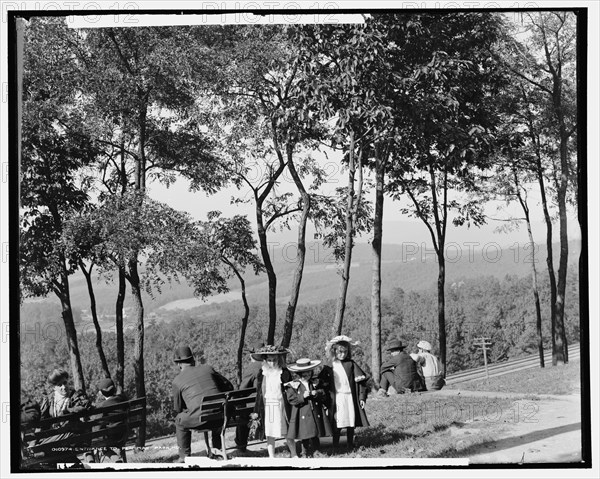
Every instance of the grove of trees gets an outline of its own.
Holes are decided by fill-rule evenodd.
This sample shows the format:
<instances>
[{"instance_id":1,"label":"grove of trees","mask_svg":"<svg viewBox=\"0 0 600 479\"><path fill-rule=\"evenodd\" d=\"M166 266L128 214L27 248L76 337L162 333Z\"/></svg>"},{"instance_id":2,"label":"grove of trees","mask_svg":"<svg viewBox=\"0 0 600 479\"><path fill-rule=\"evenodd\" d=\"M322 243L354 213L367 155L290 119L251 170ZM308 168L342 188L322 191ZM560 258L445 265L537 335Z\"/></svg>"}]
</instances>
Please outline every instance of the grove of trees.
<instances>
[{"instance_id":1,"label":"grove of trees","mask_svg":"<svg viewBox=\"0 0 600 479\"><path fill-rule=\"evenodd\" d=\"M478 324L478 334L489 334L499 345L491 360L502 360L536 347L543 368L544 338L551 338L553 365L568 362L567 347L580 330L565 321L565 312L578 317L577 274L569 270L568 211L579 209L577 177L577 12L524 12L522 23L496 12L380 13L365 16L363 24L233 25L83 29L68 28L64 17L31 17L24 30L19 272L22 299L55 295L59 300L66 341L47 345L47 358L70 364L75 386L84 390L100 376L112 376L120 389L132 396L147 396L152 435L170 425L170 351L179 341L206 345L205 356L231 378L241 379L244 346L251 338L292 348L296 353L318 356L328 335L342 333L371 339L359 351L377 388L383 341L398 331L407 342L427 331L447 373L476 364L475 353L469 349L465 324ZM488 221L485 208L498 201L521 208L532 244L531 211L541 209L546 222L547 278L534 267L531 278L484 279L461 290L446 285L446 246L448 226L477 227ZM384 201L396 201L398 214L416 217L427 226L436 255L439 275L433 291L382 296L382 250L384 246ZM176 318L167 325L147 322L143 296L160 295L165 283L185 280L200 298L239 287L242 307L236 314L217 315L222 322L236 323L235 334L199 329L191 317ZM300 304L309 223L313 223L340 263L339 297L314 307ZM200 200L221 190L235 188L234 204L250 203L255 217L225 217L216 210L200 221L148 196L148 186L154 182L169 185L183 177ZM295 264L286 308L277 307L278 284L268 237L278 228L290 228L297 236ZM371 299L348 297L353 247L357 234L369 235L372 249ZM82 335L76 328L70 294L70 276L79 269L86 277L95 332ZM114 284L115 331L103 335L95 312L95 280ZM326 174L320 156L334 152L347 176L347 186L330 193L324 187ZM252 309L245 298L245 280L264 271L269 287L268 304ZM42 364L33 372L31 360L20 372L25 395L43 386ZM131 295L135 328L124 331L124 300ZM558 269L554 265L552 247L557 229L560 246ZM25 340L20 346L23 359L33 346ZM142 429L137 441L143 446L147 432Z\"/></svg>"}]
</instances>

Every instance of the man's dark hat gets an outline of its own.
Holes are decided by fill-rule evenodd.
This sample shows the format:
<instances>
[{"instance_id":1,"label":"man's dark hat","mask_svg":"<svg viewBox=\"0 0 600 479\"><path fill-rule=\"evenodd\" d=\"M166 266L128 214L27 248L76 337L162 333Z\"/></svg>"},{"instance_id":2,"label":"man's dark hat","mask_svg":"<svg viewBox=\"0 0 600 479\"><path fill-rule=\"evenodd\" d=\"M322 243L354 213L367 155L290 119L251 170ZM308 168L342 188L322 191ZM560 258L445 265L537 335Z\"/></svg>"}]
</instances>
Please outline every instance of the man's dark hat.
<instances>
[{"instance_id":1,"label":"man's dark hat","mask_svg":"<svg viewBox=\"0 0 600 479\"><path fill-rule=\"evenodd\" d=\"M98 386L99 390L105 395L111 394L115 392L115 385L111 378L105 378L100 381L99 380Z\"/></svg>"},{"instance_id":2,"label":"man's dark hat","mask_svg":"<svg viewBox=\"0 0 600 479\"><path fill-rule=\"evenodd\" d=\"M405 346L404 346L400 340L396 339L389 341L386 346L386 350L388 351L397 350L403 350Z\"/></svg>"},{"instance_id":3,"label":"man's dark hat","mask_svg":"<svg viewBox=\"0 0 600 479\"><path fill-rule=\"evenodd\" d=\"M187 362L192 359L193 359L193 354L189 346L183 346L176 349L175 357L174 362L178 363L181 362Z\"/></svg>"}]
</instances>

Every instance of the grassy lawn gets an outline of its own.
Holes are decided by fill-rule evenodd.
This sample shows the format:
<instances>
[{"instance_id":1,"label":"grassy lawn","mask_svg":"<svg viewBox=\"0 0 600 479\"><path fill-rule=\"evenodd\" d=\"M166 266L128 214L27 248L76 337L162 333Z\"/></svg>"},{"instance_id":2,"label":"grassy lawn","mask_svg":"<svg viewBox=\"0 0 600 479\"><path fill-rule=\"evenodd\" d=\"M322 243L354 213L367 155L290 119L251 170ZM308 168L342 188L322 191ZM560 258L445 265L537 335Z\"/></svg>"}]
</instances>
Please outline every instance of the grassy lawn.
<instances>
[{"instance_id":1,"label":"grassy lawn","mask_svg":"<svg viewBox=\"0 0 600 479\"><path fill-rule=\"evenodd\" d=\"M565 365L554 367L550 364L543 368L535 368L519 371L501 376L491 378L487 381L482 379L459 383L447 386L448 389L497 392L504 392L545 395L564 395L579 392L580 382L580 363L578 359Z\"/></svg>"},{"instance_id":2,"label":"grassy lawn","mask_svg":"<svg viewBox=\"0 0 600 479\"><path fill-rule=\"evenodd\" d=\"M513 422L519 411L517 404L518 399L538 400L541 395L561 395L579 392L579 361L573 361L565 366L529 369L490 379L488 383L484 380L466 382L446 387L458 391L463 390L466 394L446 396L434 393L417 393L391 396L383 399L368 398L366 409L371 426L356 429L355 450L347 451L343 447L333 452L330 437L323 440L322 454L337 457L371 457L408 458L461 457L461 452L475 449L478 445L494 441L500 431ZM143 451L128 453L129 462L172 462L178 457L175 436L154 442ZM204 456L204 442L201 434L193 433L193 456ZM519 397L469 396L467 391L518 393ZM249 447L248 456L268 457L265 443ZM277 442L276 454L280 457L289 457L289 453L282 440ZM226 443L233 447L234 429L228 429ZM340 442L345 445L345 437Z\"/></svg>"},{"instance_id":3,"label":"grassy lawn","mask_svg":"<svg viewBox=\"0 0 600 479\"><path fill-rule=\"evenodd\" d=\"M367 411L371 426L357 430L358 450L345 454L349 457L400 457L405 458L450 457L458 450L491 440L497 428L510 419L514 400L485 397L455 397L451 398L429 394L413 394L397 395L368 402Z\"/></svg>"},{"instance_id":4,"label":"grassy lawn","mask_svg":"<svg viewBox=\"0 0 600 479\"><path fill-rule=\"evenodd\" d=\"M323 439L322 455L333 455L337 457L391 457L416 458L452 456L458 448L462 449L473 445L490 441L503 418L510 417L513 400L509 399L485 398L448 398L431 394L415 394L396 395L383 399L374 399L367 401L367 413L371 426L356 429L355 449L349 452L342 448L333 452L330 439ZM130 453L130 462L172 462L178 457L175 437L164 439L143 451ZM205 446L200 434L193 434L194 443L192 447L193 455L204 455ZM257 457L267 457L266 443L249 451L247 455ZM290 457L283 442L279 440L276 454L281 457ZM227 445L233 446L233 430L228 430ZM340 443L346 444L343 436Z\"/></svg>"}]
</instances>

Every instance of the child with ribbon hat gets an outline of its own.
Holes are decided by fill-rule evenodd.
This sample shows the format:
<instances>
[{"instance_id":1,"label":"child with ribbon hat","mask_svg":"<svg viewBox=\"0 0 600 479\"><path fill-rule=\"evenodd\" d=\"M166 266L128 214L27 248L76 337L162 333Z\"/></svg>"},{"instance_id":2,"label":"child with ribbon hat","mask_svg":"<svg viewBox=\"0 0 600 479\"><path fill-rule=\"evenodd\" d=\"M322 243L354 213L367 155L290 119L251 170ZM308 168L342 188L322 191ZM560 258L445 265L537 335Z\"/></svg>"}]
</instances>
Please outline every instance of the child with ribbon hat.
<instances>
[{"instance_id":1,"label":"child with ribbon hat","mask_svg":"<svg viewBox=\"0 0 600 479\"><path fill-rule=\"evenodd\" d=\"M258 349L251 354L254 359L263 363L256 379L257 394L254 412L251 416L250 435L262 441L266 438L269 457L275 458L275 442L277 438L285 437L292 458L297 457L294 439L287 439L288 427L291 406L287 401L284 389L284 385L292 380L292 376L285 363L285 356L290 350L269 344Z\"/></svg>"},{"instance_id":2,"label":"child with ribbon hat","mask_svg":"<svg viewBox=\"0 0 600 479\"><path fill-rule=\"evenodd\" d=\"M319 376L330 395L330 403L331 407L329 416L333 429L333 445L335 449L339 444L341 429L346 428L347 440L347 448L351 450L354 446L354 427L370 426L365 411L365 406L367 395L367 376L359 366L351 359L351 346L359 344L347 336L341 335L329 340L326 347L329 353L330 361L323 368Z\"/></svg>"},{"instance_id":3,"label":"child with ribbon hat","mask_svg":"<svg viewBox=\"0 0 600 479\"><path fill-rule=\"evenodd\" d=\"M313 371L321 364L321 360L312 360L308 358L301 358L292 364L288 364L288 369L296 374L296 379L286 384L286 393L288 401L292 406L287 438L301 441L305 457L312 457L314 453L320 449L319 437L329 436L333 434L331 425L326 415L324 406L327 396L319 378L313 378Z\"/></svg>"}]
</instances>

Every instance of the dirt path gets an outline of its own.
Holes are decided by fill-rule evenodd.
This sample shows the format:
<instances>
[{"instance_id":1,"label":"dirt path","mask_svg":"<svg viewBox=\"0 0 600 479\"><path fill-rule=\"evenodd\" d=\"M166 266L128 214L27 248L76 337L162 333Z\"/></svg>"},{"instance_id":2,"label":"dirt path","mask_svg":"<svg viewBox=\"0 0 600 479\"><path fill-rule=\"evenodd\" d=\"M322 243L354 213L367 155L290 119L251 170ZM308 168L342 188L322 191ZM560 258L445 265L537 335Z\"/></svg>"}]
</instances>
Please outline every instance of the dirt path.
<instances>
[{"instance_id":1,"label":"dirt path","mask_svg":"<svg viewBox=\"0 0 600 479\"><path fill-rule=\"evenodd\" d=\"M581 448L582 444L581 427L581 398L579 394L559 396L541 396L530 399L516 399L524 395L451 390L443 390L438 393L450 397L457 396L516 397L510 410L497 415L497 436L492 441L460 450L460 456L469 458L473 464L528 463L563 463L578 462L582 460ZM477 430L477 417L465 427L451 429L451 433L456 439L458 445Z\"/></svg>"}]
</instances>

